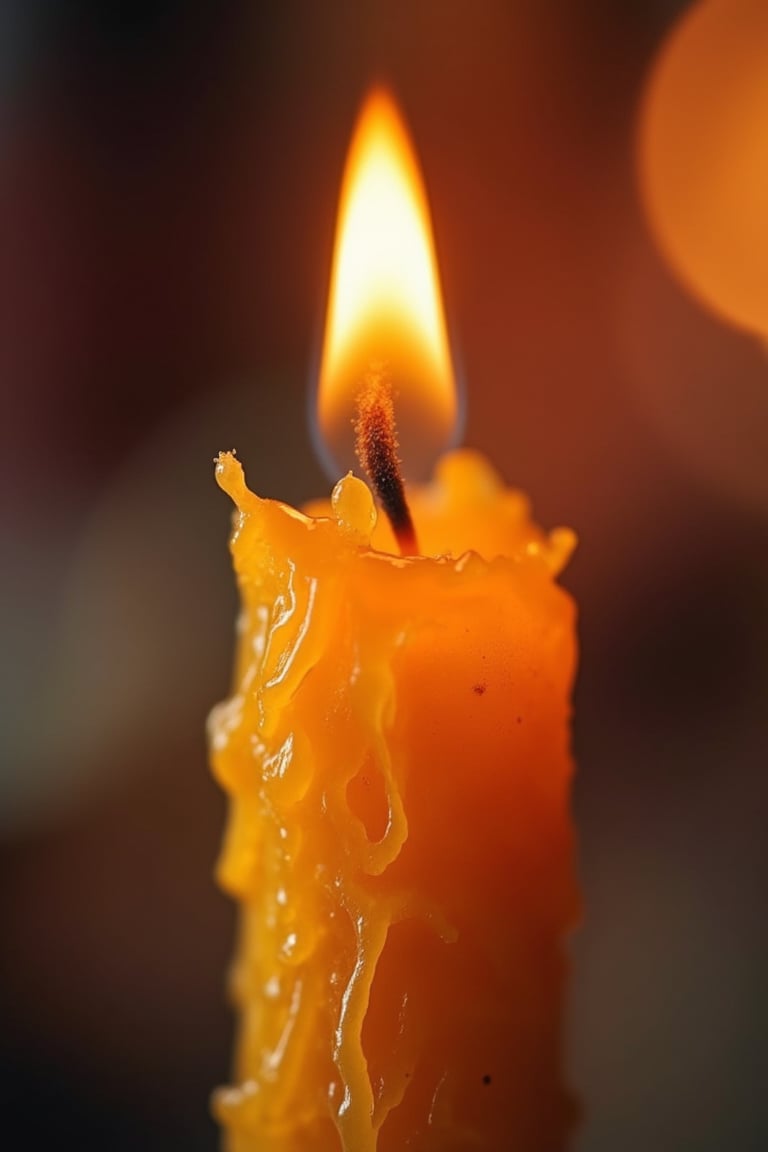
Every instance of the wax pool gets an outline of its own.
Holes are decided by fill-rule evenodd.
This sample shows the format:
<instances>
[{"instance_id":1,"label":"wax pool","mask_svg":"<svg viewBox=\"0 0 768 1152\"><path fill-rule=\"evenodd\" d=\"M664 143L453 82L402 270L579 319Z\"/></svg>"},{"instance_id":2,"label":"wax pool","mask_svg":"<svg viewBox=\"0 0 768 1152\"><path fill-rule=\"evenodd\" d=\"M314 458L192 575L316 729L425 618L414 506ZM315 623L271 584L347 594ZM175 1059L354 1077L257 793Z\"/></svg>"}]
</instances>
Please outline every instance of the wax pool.
<instances>
[{"instance_id":1,"label":"wax pool","mask_svg":"<svg viewBox=\"0 0 768 1152\"><path fill-rule=\"evenodd\" d=\"M553 1152L564 1148L575 1111L562 1079L561 1038L565 984L564 935L579 914L570 814L570 694L575 664L574 605L555 580L575 542L568 529L545 535L531 522L525 497L503 487L483 458L466 451L442 458L433 484L409 494L422 556L401 559L363 481L347 476L331 499L301 512L251 494L235 457L221 455L216 479L237 505L231 547L242 603L233 695L213 712L210 723L213 770L230 799L229 822L219 866L219 881L240 903L242 921L230 986L240 1020L233 1085L216 1093L215 1106L229 1152Z\"/></svg>"}]
</instances>

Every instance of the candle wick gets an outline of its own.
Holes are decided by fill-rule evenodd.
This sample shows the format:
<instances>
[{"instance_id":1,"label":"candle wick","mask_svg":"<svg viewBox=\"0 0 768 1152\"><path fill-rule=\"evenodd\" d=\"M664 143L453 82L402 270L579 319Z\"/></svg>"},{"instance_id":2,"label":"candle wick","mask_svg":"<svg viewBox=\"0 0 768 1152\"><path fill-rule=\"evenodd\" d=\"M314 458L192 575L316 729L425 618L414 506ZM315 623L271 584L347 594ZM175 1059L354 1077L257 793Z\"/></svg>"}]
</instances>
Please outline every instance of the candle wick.
<instances>
[{"instance_id":1,"label":"candle wick","mask_svg":"<svg viewBox=\"0 0 768 1152\"><path fill-rule=\"evenodd\" d=\"M406 497L398 453L398 445L391 385L381 366L371 365L358 394L355 430L357 455L389 520L402 555L417 554L418 550L416 535Z\"/></svg>"}]
</instances>

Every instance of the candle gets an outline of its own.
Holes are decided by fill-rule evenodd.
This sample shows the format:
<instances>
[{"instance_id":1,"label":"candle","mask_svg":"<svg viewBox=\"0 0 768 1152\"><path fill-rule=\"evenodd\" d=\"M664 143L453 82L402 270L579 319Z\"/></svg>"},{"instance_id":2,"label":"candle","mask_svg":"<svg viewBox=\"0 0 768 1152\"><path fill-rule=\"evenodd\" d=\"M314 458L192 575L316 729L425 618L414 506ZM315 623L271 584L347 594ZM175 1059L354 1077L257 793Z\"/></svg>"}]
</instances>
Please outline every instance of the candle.
<instances>
[{"instance_id":1,"label":"candle","mask_svg":"<svg viewBox=\"0 0 768 1152\"><path fill-rule=\"evenodd\" d=\"M351 473L338 482L331 497L300 512L249 492L237 457L221 454L215 475L236 506L231 548L243 603L233 695L213 712L210 725L213 771L231 799L229 821L219 868L220 884L241 903L241 924L230 986L240 1019L233 1084L215 1094L228 1152L436 1152L564 1149L575 1111L560 1066L566 967L562 939L579 914L570 814L569 698L575 663L574 605L555 580L575 543L568 529L545 534L532 523L524 495L506 488L482 456L465 450L442 455L430 484L406 487L407 509L392 496L393 413L422 426L431 387L438 413L431 444L446 443L456 408L425 198L406 134L388 97L376 92L363 110L352 147L342 199L319 398L320 411L338 454L349 450L345 425L333 405L357 405L358 448L393 522L377 511L371 488ZM387 242L351 257L348 245L350 212L363 245L372 226ZM395 225L418 238L415 255L391 262ZM424 464L417 440L411 437L403 460L411 474ZM420 392L404 400L413 350ZM396 319L403 300L411 301L402 346Z\"/></svg>"}]
</instances>

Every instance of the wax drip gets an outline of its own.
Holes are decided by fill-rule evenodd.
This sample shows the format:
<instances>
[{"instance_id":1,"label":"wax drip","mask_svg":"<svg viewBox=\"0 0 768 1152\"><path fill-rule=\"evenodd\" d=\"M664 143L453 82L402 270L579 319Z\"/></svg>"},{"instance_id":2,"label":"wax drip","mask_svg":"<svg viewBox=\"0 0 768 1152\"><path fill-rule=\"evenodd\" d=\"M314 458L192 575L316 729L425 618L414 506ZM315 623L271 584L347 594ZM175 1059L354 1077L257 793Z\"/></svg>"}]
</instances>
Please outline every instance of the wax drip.
<instances>
[{"instance_id":1,"label":"wax drip","mask_svg":"<svg viewBox=\"0 0 768 1152\"><path fill-rule=\"evenodd\" d=\"M381 367L371 366L358 395L355 428L357 455L372 484L377 497L389 520L402 554L412 555L418 552L416 535L406 498L398 454L398 445L391 385Z\"/></svg>"}]
</instances>

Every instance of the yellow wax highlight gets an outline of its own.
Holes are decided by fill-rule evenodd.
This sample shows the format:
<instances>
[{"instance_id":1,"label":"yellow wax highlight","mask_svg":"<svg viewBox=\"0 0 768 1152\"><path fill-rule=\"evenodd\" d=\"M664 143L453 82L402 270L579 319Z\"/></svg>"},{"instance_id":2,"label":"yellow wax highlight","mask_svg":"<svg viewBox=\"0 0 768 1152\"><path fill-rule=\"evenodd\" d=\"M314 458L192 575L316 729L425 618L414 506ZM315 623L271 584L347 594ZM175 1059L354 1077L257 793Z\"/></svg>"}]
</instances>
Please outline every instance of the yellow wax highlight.
<instances>
[{"instance_id":1,"label":"yellow wax highlight","mask_svg":"<svg viewBox=\"0 0 768 1152\"><path fill-rule=\"evenodd\" d=\"M434 482L409 494L422 557L396 557L387 524L378 523L370 490L352 475L339 482L331 499L302 513L251 494L235 457L221 455L216 479L237 505L231 547L242 600L238 657L231 697L213 712L210 724L213 770L230 799L229 823L218 871L219 883L241 903L241 924L230 989L240 1018L233 1085L215 1094L227 1152L553 1152L565 1148L575 1109L563 1083L561 1041L566 973L562 940L579 913L570 813L570 695L576 659L573 601L555 581L575 541L567 529L546 536L531 522L525 497L504 488L482 457L462 451L442 459Z\"/></svg>"}]
</instances>

